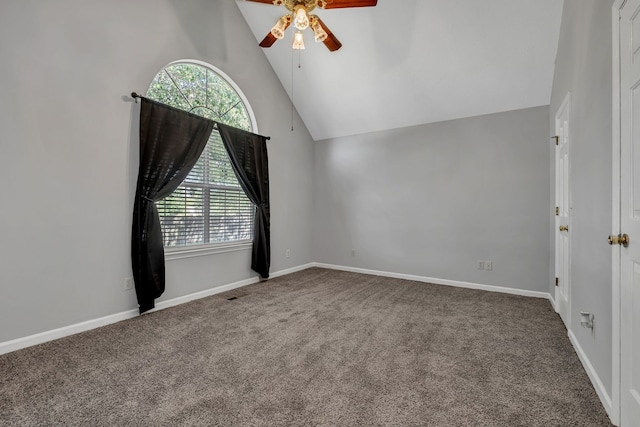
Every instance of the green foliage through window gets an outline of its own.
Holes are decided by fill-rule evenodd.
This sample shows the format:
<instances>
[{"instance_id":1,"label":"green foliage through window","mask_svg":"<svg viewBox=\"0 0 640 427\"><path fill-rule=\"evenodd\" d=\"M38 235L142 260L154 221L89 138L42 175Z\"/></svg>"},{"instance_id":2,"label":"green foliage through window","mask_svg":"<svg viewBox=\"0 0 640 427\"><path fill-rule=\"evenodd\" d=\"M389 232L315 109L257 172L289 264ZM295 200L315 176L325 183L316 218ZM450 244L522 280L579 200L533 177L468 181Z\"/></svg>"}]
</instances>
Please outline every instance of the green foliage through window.
<instances>
[{"instance_id":1,"label":"green foliage through window","mask_svg":"<svg viewBox=\"0 0 640 427\"><path fill-rule=\"evenodd\" d=\"M227 242L247 241L252 238L254 207L243 192L232 169L231 164L218 132L214 130L204 151L199 160L185 180L175 192L157 204L163 231L164 243L166 247L197 245ZM147 93L147 97L177 108L226 124L249 131L253 131L249 113L240 96L226 80L209 68L193 63L182 62L168 65L154 78Z\"/></svg>"}]
</instances>

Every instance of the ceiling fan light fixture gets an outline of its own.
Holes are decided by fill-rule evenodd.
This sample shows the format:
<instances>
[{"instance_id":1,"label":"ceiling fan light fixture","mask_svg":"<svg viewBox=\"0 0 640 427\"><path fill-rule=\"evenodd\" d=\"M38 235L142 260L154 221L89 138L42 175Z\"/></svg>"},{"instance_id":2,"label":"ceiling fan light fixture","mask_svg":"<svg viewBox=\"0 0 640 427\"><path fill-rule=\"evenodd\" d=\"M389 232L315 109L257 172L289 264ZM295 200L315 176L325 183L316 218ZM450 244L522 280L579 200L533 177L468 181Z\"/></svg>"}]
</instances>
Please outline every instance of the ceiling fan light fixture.
<instances>
[{"instance_id":1,"label":"ceiling fan light fixture","mask_svg":"<svg viewBox=\"0 0 640 427\"><path fill-rule=\"evenodd\" d=\"M271 34L278 39L282 39L284 36L284 31L285 31L287 27L289 22L287 18L289 17L285 16L282 16L278 21L271 30Z\"/></svg>"},{"instance_id":2,"label":"ceiling fan light fixture","mask_svg":"<svg viewBox=\"0 0 640 427\"><path fill-rule=\"evenodd\" d=\"M328 35L326 32L319 23L318 19L316 18L317 19L312 19L311 23L311 27L314 33L314 37L316 42L319 43L319 42L323 42L327 39Z\"/></svg>"},{"instance_id":3,"label":"ceiling fan light fixture","mask_svg":"<svg viewBox=\"0 0 640 427\"><path fill-rule=\"evenodd\" d=\"M303 34L300 30L299 30L294 33L294 38L292 48L298 50L305 49Z\"/></svg>"},{"instance_id":4,"label":"ceiling fan light fixture","mask_svg":"<svg viewBox=\"0 0 640 427\"><path fill-rule=\"evenodd\" d=\"M310 22L308 14L306 9L304 5L299 5L295 7L294 14L294 23L295 27L299 30L304 30L309 27Z\"/></svg>"},{"instance_id":5,"label":"ceiling fan light fixture","mask_svg":"<svg viewBox=\"0 0 640 427\"><path fill-rule=\"evenodd\" d=\"M338 9L372 7L377 5L378 0L244 0L244 1L282 6L288 11L288 14L279 19L277 23L259 44L260 47L267 48L271 47L277 40L284 38L284 34L288 27L292 24L299 30L298 33L310 27L313 29L315 42L322 42L329 51L333 52L339 50L342 46L342 44L320 18L310 13L317 8L326 9ZM304 49L304 42L302 34L294 34L294 38L293 49Z\"/></svg>"}]
</instances>

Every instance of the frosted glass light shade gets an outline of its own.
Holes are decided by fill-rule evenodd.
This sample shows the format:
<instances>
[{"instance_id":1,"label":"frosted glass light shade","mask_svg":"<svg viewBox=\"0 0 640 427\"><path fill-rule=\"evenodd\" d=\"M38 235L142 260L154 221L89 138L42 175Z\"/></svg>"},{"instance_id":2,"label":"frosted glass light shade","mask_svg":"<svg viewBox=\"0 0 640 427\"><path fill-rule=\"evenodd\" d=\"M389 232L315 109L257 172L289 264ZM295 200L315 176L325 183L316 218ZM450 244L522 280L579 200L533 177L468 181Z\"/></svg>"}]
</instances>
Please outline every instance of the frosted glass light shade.
<instances>
[{"instance_id":1,"label":"frosted glass light shade","mask_svg":"<svg viewBox=\"0 0 640 427\"><path fill-rule=\"evenodd\" d=\"M306 10L304 6L300 5L301 6L297 6L294 12L294 24L297 29L303 30L309 27L310 22L309 17Z\"/></svg>"},{"instance_id":2,"label":"frosted glass light shade","mask_svg":"<svg viewBox=\"0 0 640 427\"><path fill-rule=\"evenodd\" d=\"M304 42L303 34L300 30L296 31L294 35L294 39L292 47L294 49L300 50L301 49L305 49Z\"/></svg>"},{"instance_id":3,"label":"frosted glass light shade","mask_svg":"<svg viewBox=\"0 0 640 427\"><path fill-rule=\"evenodd\" d=\"M284 36L284 31L286 30L288 22L286 16L282 16L278 21L275 26L271 29L271 34L278 39L282 39Z\"/></svg>"},{"instance_id":4,"label":"frosted glass light shade","mask_svg":"<svg viewBox=\"0 0 640 427\"><path fill-rule=\"evenodd\" d=\"M322 27L318 21L318 19L314 19L313 21L312 19L311 27L314 33L314 37L316 42L323 42L327 39L328 35L324 29Z\"/></svg>"}]
</instances>

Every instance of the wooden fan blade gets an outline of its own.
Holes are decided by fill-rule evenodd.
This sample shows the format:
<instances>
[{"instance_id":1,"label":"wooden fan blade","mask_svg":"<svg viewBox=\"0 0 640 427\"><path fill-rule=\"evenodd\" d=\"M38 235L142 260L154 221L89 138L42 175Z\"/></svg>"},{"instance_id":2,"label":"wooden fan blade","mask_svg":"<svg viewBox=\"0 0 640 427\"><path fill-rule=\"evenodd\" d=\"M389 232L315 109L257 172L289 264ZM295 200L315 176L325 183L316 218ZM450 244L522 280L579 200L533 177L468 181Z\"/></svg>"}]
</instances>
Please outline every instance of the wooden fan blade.
<instances>
[{"instance_id":1,"label":"wooden fan blade","mask_svg":"<svg viewBox=\"0 0 640 427\"><path fill-rule=\"evenodd\" d=\"M259 43L259 46L266 48L270 47L278 40L270 31L265 38ZM248 0L251 1L253 0Z\"/></svg>"},{"instance_id":2,"label":"wooden fan blade","mask_svg":"<svg viewBox=\"0 0 640 427\"><path fill-rule=\"evenodd\" d=\"M266 48L270 47L279 39L274 36L271 30L259 44L260 47ZM284 18L287 22L285 23L283 28L282 29L283 32L290 26L291 22L290 16L286 15L282 17L281 17L279 21L278 20L279 24Z\"/></svg>"},{"instance_id":3,"label":"wooden fan blade","mask_svg":"<svg viewBox=\"0 0 640 427\"><path fill-rule=\"evenodd\" d=\"M319 24L322 28L327 34L327 38L323 42L328 49L333 52L341 48L342 46L341 42L340 42L319 17L315 17L317 18Z\"/></svg>"},{"instance_id":4,"label":"wooden fan blade","mask_svg":"<svg viewBox=\"0 0 640 427\"><path fill-rule=\"evenodd\" d=\"M274 0L246 0L244 1L249 1L254 2L268 4L274 4L273 1Z\"/></svg>"},{"instance_id":5,"label":"wooden fan blade","mask_svg":"<svg viewBox=\"0 0 640 427\"><path fill-rule=\"evenodd\" d=\"M326 0L326 3L323 9L345 8L362 7L371 7L377 5L377 0Z\"/></svg>"}]
</instances>

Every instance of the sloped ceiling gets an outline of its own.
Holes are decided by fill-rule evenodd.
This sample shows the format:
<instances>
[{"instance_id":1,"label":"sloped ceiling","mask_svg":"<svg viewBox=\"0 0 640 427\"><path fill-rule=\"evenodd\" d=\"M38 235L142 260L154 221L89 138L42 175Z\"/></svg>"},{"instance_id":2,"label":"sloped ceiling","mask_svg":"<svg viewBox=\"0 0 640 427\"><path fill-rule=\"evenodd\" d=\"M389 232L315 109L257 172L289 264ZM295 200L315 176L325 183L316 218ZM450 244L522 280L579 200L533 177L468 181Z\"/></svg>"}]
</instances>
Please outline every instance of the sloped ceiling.
<instances>
[{"instance_id":1,"label":"sloped ceiling","mask_svg":"<svg viewBox=\"0 0 640 427\"><path fill-rule=\"evenodd\" d=\"M291 50L294 27L288 29L284 37L264 52L313 138L319 140L524 108L549 104L559 33L563 0L379 0L376 7L322 10L314 10L344 46L333 54L321 43L315 43L310 29L305 30L305 51ZM256 43L263 39L280 16L287 12L285 7L237 0L240 10L256 38Z\"/></svg>"}]
</instances>

